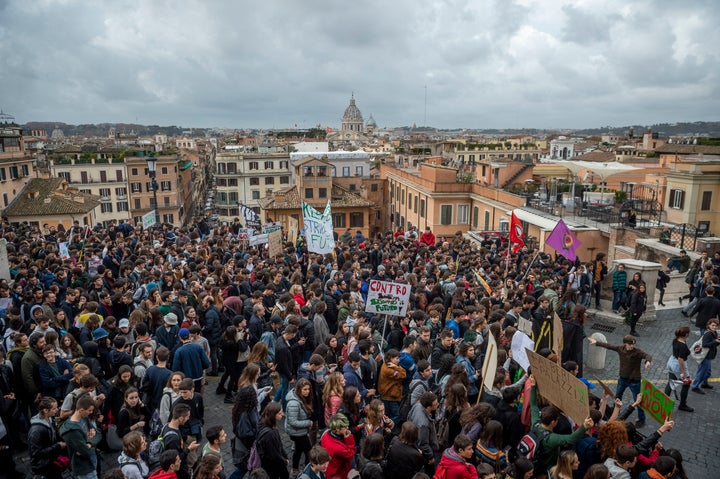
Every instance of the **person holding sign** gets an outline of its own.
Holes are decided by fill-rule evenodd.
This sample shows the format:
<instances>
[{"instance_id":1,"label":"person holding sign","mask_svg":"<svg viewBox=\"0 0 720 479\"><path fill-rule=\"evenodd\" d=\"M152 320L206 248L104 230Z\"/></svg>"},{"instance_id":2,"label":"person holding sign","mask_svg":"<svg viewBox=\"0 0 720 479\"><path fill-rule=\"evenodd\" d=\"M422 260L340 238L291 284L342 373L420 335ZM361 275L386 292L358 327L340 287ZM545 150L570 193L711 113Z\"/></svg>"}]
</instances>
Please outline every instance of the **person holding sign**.
<instances>
[{"instance_id":1,"label":"person holding sign","mask_svg":"<svg viewBox=\"0 0 720 479\"><path fill-rule=\"evenodd\" d=\"M616 393L616 397L621 400L625 390L629 388L634 398L640 393L641 383L641 368L642 360L645 359L645 370L649 369L652 359L651 355L635 347L636 339L633 335L626 335L623 339L623 346L615 346L598 341L592 337L588 338L590 344L612 350L618 353L619 357L619 378ZM638 421L634 424L638 428L645 426L645 414L642 409L638 409Z\"/></svg>"}]
</instances>

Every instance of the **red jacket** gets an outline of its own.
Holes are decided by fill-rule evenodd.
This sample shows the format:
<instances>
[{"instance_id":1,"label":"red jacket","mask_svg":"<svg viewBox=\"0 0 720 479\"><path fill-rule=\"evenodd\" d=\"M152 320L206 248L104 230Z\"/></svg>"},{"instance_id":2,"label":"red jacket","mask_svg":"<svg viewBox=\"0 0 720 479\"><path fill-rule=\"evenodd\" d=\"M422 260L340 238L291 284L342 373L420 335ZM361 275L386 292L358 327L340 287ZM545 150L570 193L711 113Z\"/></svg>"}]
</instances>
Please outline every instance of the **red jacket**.
<instances>
[{"instance_id":1,"label":"red jacket","mask_svg":"<svg viewBox=\"0 0 720 479\"><path fill-rule=\"evenodd\" d=\"M436 242L435 235L430 231L426 230L421 236L419 241L421 242L419 243L425 244L429 246L434 246Z\"/></svg>"},{"instance_id":2,"label":"red jacket","mask_svg":"<svg viewBox=\"0 0 720 479\"><path fill-rule=\"evenodd\" d=\"M176 472L170 471L166 472L161 469L163 468L161 468L156 471L150 475L148 479L177 479L177 475Z\"/></svg>"},{"instance_id":3,"label":"red jacket","mask_svg":"<svg viewBox=\"0 0 720 479\"><path fill-rule=\"evenodd\" d=\"M352 462L355 452L355 441L352 434L343 440L336 437L326 431L321 438L320 445L326 449L331 458L330 462L327 468L325 475L327 479L346 479L352 467Z\"/></svg>"},{"instance_id":4,"label":"red jacket","mask_svg":"<svg viewBox=\"0 0 720 479\"><path fill-rule=\"evenodd\" d=\"M477 479L478 476L477 471L474 466L463 458L451 447L444 451L444 452L437 468L433 479Z\"/></svg>"}]
</instances>

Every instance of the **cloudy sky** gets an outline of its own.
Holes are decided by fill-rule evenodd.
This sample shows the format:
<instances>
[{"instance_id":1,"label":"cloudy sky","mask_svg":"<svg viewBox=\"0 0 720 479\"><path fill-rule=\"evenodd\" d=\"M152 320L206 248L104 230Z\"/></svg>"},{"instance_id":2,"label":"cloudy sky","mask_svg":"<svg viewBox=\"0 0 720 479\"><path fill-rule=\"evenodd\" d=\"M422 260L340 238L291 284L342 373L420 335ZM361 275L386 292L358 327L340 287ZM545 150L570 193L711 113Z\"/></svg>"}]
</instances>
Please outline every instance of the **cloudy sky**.
<instances>
[{"instance_id":1,"label":"cloudy sky","mask_svg":"<svg viewBox=\"0 0 720 479\"><path fill-rule=\"evenodd\" d=\"M417 124L446 128L568 128L720 119L720 11L715 0L355 0L227 0L120 0L112 1L35 0L0 0L0 107L20 121L61 121L69 123L121 122L206 127L309 127L317 124L338 126L352 91L366 120L371 113L381 127Z\"/></svg>"}]
</instances>

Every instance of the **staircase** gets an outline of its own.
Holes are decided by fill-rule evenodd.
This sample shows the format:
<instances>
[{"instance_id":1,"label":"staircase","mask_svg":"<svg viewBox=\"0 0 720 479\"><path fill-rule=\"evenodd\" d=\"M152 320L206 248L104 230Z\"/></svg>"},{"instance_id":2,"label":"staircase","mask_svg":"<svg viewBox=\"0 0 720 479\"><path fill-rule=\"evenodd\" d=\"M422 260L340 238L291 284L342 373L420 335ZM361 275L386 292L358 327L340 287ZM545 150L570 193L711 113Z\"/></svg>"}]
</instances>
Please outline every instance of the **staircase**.
<instances>
[{"instance_id":1,"label":"staircase","mask_svg":"<svg viewBox=\"0 0 720 479\"><path fill-rule=\"evenodd\" d=\"M533 163L529 163L524 165L523 166L523 167L518 170L513 176L502 185L501 184L501 189L504 189L513 184L517 178L519 178L522 174L528 170L528 169L533 167Z\"/></svg>"}]
</instances>

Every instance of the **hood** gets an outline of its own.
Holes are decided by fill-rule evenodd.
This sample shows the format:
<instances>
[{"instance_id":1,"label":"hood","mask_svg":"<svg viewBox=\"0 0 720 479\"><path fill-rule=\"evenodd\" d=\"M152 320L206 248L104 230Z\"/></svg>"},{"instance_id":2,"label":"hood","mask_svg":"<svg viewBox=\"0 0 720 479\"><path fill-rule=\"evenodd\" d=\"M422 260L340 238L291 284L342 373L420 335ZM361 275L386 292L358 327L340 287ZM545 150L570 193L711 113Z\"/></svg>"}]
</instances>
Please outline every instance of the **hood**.
<instances>
[{"instance_id":1,"label":"hood","mask_svg":"<svg viewBox=\"0 0 720 479\"><path fill-rule=\"evenodd\" d=\"M99 351L98 344L92 341L88 341L82 344L82 348L84 353L84 356L92 358L97 358Z\"/></svg>"},{"instance_id":2,"label":"hood","mask_svg":"<svg viewBox=\"0 0 720 479\"><path fill-rule=\"evenodd\" d=\"M132 463L137 462L136 460L126 455L125 452L121 452L117 460L119 465L123 465L127 463Z\"/></svg>"},{"instance_id":3,"label":"hood","mask_svg":"<svg viewBox=\"0 0 720 479\"><path fill-rule=\"evenodd\" d=\"M296 400L299 402L301 402L297 396L294 389L291 389L287 394L285 400L286 398L286 402L288 402L292 400Z\"/></svg>"},{"instance_id":4,"label":"hood","mask_svg":"<svg viewBox=\"0 0 720 479\"><path fill-rule=\"evenodd\" d=\"M444 451L443 456L444 456L451 460L459 462L466 462L464 458L463 458L455 451L453 447L450 447Z\"/></svg>"},{"instance_id":5,"label":"hood","mask_svg":"<svg viewBox=\"0 0 720 479\"><path fill-rule=\"evenodd\" d=\"M16 346L8 351L6 355L6 359L10 359L12 354L15 352L19 352L23 354L23 355L27 352L29 348L28 346L22 347L18 347Z\"/></svg>"},{"instance_id":6,"label":"hood","mask_svg":"<svg viewBox=\"0 0 720 479\"><path fill-rule=\"evenodd\" d=\"M51 429L51 425L49 421L45 419L41 418L39 414L37 414L31 418L30 423L31 425L36 424L44 426L48 428L49 429Z\"/></svg>"}]
</instances>

